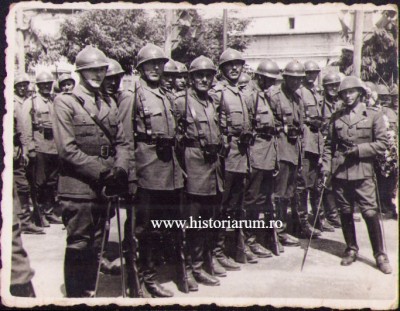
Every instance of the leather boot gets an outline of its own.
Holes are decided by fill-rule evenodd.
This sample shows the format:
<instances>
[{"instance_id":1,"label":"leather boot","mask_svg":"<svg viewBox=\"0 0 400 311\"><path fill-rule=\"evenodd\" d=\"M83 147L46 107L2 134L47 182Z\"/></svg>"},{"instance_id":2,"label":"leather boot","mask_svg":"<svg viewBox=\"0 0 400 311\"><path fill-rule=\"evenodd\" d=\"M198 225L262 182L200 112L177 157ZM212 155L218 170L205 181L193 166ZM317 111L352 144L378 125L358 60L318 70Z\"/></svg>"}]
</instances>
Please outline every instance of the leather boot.
<instances>
[{"instance_id":1,"label":"leather boot","mask_svg":"<svg viewBox=\"0 0 400 311\"><path fill-rule=\"evenodd\" d=\"M32 284L30 280L29 282L24 284L20 284L10 285L10 292L12 296L23 297L35 298L36 297L34 289Z\"/></svg>"},{"instance_id":2,"label":"leather boot","mask_svg":"<svg viewBox=\"0 0 400 311\"><path fill-rule=\"evenodd\" d=\"M275 220L280 220L283 224L282 228L277 229L277 231L279 239L283 246L300 246L298 239L290 235L286 232L287 224L287 210L289 202L289 200L284 198L275 198L275 202L277 213L277 219Z\"/></svg>"},{"instance_id":3,"label":"leather boot","mask_svg":"<svg viewBox=\"0 0 400 311\"><path fill-rule=\"evenodd\" d=\"M40 221L43 227L50 227L50 224L45 215L45 208L44 204L39 204L38 202L38 208L40 212ZM40 226L40 224L35 224L38 226Z\"/></svg>"},{"instance_id":4,"label":"leather boot","mask_svg":"<svg viewBox=\"0 0 400 311\"><path fill-rule=\"evenodd\" d=\"M20 200L21 206L21 214L18 214L19 218L21 222L21 230L23 233L30 234L45 234L44 230L42 228L38 227L34 224L31 211L30 212L29 192L18 192L18 196Z\"/></svg>"},{"instance_id":5,"label":"leather boot","mask_svg":"<svg viewBox=\"0 0 400 311\"><path fill-rule=\"evenodd\" d=\"M376 213L373 217L366 217L364 218L366 222L370 240L371 242L374 257L375 257L378 268L385 274L391 274L392 270L386 254L384 250L383 237L381 226L379 219L379 217Z\"/></svg>"},{"instance_id":6,"label":"leather boot","mask_svg":"<svg viewBox=\"0 0 400 311\"><path fill-rule=\"evenodd\" d=\"M66 248L64 263L64 282L66 294L66 297L71 298L83 297L83 284L81 279L83 271L82 269L84 258L83 260L84 255L82 250L73 249L69 248Z\"/></svg>"},{"instance_id":7,"label":"leather boot","mask_svg":"<svg viewBox=\"0 0 400 311\"><path fill-rule=\"evenodd\" d=\"M302 236L308 239L312 236L310 235L313 234L313 238L316 238L321 236L321 232L319 229L315 228L313 233L313 228L310 224L308 218L308 194L307 190L303 190L305 191L297 192L296 197L295 203L297 207L298 215L298 220L300 224L300 227Z\"/></svg>"},{"instance_id":8,"label":"leather boot","mask_svg":"<svg viewBox=\"0 0 400 311\"><path fill-rule=\"evenodd\" d=\"M341 265L349 265L356 260L356 257L359 249L357 243L356 238L356 234L354 221L352 213L342 213L340 214L342 225L342 229L345 241L347 246L345 252L344 256L341 262Z\"/></svg>"}]
</instances>

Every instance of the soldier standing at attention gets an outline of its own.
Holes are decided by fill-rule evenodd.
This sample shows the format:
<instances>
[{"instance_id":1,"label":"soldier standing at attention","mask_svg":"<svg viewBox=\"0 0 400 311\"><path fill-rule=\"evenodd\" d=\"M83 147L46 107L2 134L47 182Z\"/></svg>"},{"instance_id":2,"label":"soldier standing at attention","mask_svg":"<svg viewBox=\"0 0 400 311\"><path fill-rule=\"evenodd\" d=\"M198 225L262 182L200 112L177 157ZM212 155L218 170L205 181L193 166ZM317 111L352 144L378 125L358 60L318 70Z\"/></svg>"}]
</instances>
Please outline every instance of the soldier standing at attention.
<instances>
[{"instance_id":1,"label":"soldier standing at attention","mask_svg":"<svg viewBox=\"0 0 400 311\"><path fill-rule=\"evenodd\" d=\"M44 234L43 229L35 225L30 207L30 189L26 174L26 166L28 165L29 159L23 151L23 148L21 140L22 128L22 115L21 115L23 104L27 97L27 93L30 81L27 74L21 74L16 76L14 83L14 152L13 173L16 189L20 204L21 209L18 209L18 216L21 222L21 230L23 233L36 234Z\"/></svg>"},{"instance_id":2,"label":"soldier standing at attention","mask_svg":"<svg viewBox=\"0 0 400 311\"><path fill-rule=\"evenodd\" d=\"M287 233L287 210L296 190L296 182L298 169L301 164L301 141L303 121L303 104L300 97L296 91L301 87L302 80L305 76L304 66L295 60L288 63L284 69L283 76L284 80L280 86L273 89L270 93L270 105L275 117L275 123L278 130L279 173L275 178L274 202L277 216L276 219L282 221L283 226L277 230L280 242L285 246L299 246L299 240ZM292 218L294 213L292 209Z\"/></svg>"},{"instance_id":3,"label":"soldier standing at attention","mask_svg":"<svg viewBox=\"0 0 400 311\"><path fill-rule=\"evenodd\" d=\"M298 91L303 103L303 118L304 122L303 129L302 168L297 180L297 186L295 198L295 203L299 218L301 233L307 238L311 237L312 227L308 220L308 199L310 199L311 206L316 223L316 227L314 231L313 237L321 236L321 231L335 231L325 220L321 209L317 216L317 208L319 196L319 192L317 188L318 175L320 171L319 164L324 142L321 130L323 124L319 109L323 99L321 95L318 93L314 83L319 74L320 70L319 66L313 61L308 61L304 63L305 75L303 86Z\"/></svg>"},{"instance_id":4,"label":"soldier standing at attention","mask_svg":"<svg viewBox=\"0 0 400 311\"><path fill-rule=\"evenodd\" d=\"M191 216L194 220L205 219L214 219L220 205L223 184L219 157L218 153L221 146L221 137L218 125L216 111L213 100L208 94L216 71L214 63L208 57L200 56L192 61L189 69L190 73L191 87L180 96L176 97L176 112L183 136L184 156L185 170L187 174L185 191L187 205L184 212L187 220ZM203 264L207 261L209 267L211 263L211 255L213 239L212 231L208 229L187 229L188 267L189 289L193 291L198 289L198 283L210 286L216 286L220 284L219 280L205 271Z\"/></svg>"},{"instance_id":5,"label":"soldier standing at attention","mask_svg":"<svg viewBox=\"0 0 400 311\"><path fill-rule=\"evenodd\" d=\"M255 75L256 84L251 96L247 101L253 124L253 128L256 133L254 145L250 147L250 162L252 169L246 188L244 203L246 214L246 218L250 220L259 220L261 213L265 215L265 220L268 224L273 218L271 213L273 213L272 196L274 190L273 175L278 172L278 166L276 138L275 120L266 95L274 84L280 71L276 63L270 60L264 60L258 66ZM257 239L257 232L259 237L265 240L265 236L260 236L265 230L260 230L248 228L243 229L247 245L254 254L261 258L270 257L272 256L271 252L263 247Z\"/></svg>"},{"instance_id":6,"label":"soldier standing at attention","mask_svg":"<svg viewBox=\"0 0 400 311\"><path fill-rule=\"evenodd\" d=\"M339 74L335 73L328 73L323 77L322 82L324 90L324 97L321 108L321 114L323 121L323 126L321 131L325 141L327 136L329 125L330 120L333 113L342 107L343 103L339 96L338 90L341 80ZM337 228L341 228L341 224L339 215L338 210L336 206L334 195L330 186L325 189L323 196L323 206L325 214L327 220L333 227Z\"/></svg>"},{"instance_id":7,"label":"soldier standing at attention","mask_svg":"<svg viewBox=\"0 0 400 311\"><path fill-rule=\"evenodd\" d=\"M112 97L118 108L122 96L127 95L126 91L120 90L120 84L125 72L119 63L115 59L108 58L108 66L105 79L104 80L101 87L101 91L104 95Z\"/></svg>"},{"instance_id":8,"label":"soldier standing at attention","mask_svg":"<svg viewBox=\"0 0 400 311\"><path fill-rule=\"evenodd\" d=\"M161 48L152 44L147 44L138 52L136 69L140 72L140 79L135 85L130 98L120 102L119 115L124 125L124 129L127 133L129 142L135 153L136 171L138 182L136 224L138 230L140 267L146 289L154 297L172 297L173 293L162 286L158 281L154 263L156 251L154 247L155 241L159 241L159 236L151 224L151 219L178 219L180 215L180 207L183 184L183 174L176 157L175 148L175 133L176 127L172 103L160 86L160 81L165 65L168 60Z\"/></svg>"},{"instance_id":9,"label":"soldier standing at attention","mask_svg":"<svg viewBox=\"0 0 400 311\"><path fill-rule=\"evenodd\" d=\"M164 66L163 73L161 77L160 84L161 89L167 94L167 96L171 98L171 101L174 97L174 92L175 92L174 88L176 75L177 75L179 71L177 66L174 60L170 59L169 60Z\"/></svg>"},{"instance_id":10,"label":"soldier standing at attention","mask_svg":"<svg viewBox=\"0 0 400 311\"><path fill-rule=\"evenodd\" d=\"M33 170L33 179L35 195L42 217L42 223L44 227L48 227L49 223L54 224L62 224L61 220L54 213L56 188L59 171L59 160L54 140L52 125L53 104L52 93L52 88L54 79L52 74L44 71L36 75L36 85L38 89L38 93L33 94L30 98L26 99L22 108L22 135L21 135L24 152L24 158L28 157Z\"/></svg>"},{"instance_id":11,"label":"soldier standing at attention","mask_svg":"<svg viewBox=\"0 0 400 311\"><path fill-rule=\"evenodd\" d=\"M340 83L339 93L344 103L343 109L336 112L332 117L323 153L323 175L327 180L331 179L337 205L340 211L343 235L346 243L346 249L340 264L346 266L351 265L357 258L358 249L353 214L355 205L358 206L366 223L374 255L378 269L387 274L392 272L385 250L376 197L376 185L374 173L374 160L378 155L382 155L388 147L385 125L382 112L373 107L367 107L361 98L366 94L363 82L357 77L351 76L346 78Z\"/></svg>"},{"instance_id":12,"label":"soldier standing at attention","mask_svg":"<svg viewBox=\"0 0 400 311\"><path fill-rule=\"evenodd\" d=\"M187 86L188 74L188 70L185 64L181 63L182 62L175 61L175 63L178 69L178 72L175 77L174 87L176 92L179 92L184 90L188 85Z\"/></svg>"},{"instance_id":13,"label":"soldier standing at attention","mask_svg":"<svg viewBox=\"0 0 400 311\"><path fill-rule=\"evenodd\" d=\"M61 92L71 92L75 86L75 81L72 77L71 74L65 73L60 76L58 80L58 85Z\"/></svg>"},{"instance_id":14,"label":"soldier standing at attention","mask_svg":"<svg viewBox=\"0 0 400 311\"><path fill-rule=\"evenodd\" d=\"M246 175L249 171L249 149L253 137L248 109L246 105L246 98L239 88L238 81L243 69L245 61L239 51L229 48L221 54L219 61L219 67L223 77L213 89L213 96L219 110L219 117L220 129L223 135L224 143L226 151L224 176L225 182L224 191L222 201L222 208L220 217L223 219L244 219L244 194ZM245 245L242 229L237 230L236 235L236 249L231 251L226 248L227 232L224 228L219 233L214 253L220 264L227 270L240 270L240 266L228 257L232 254L236 261L244 263L248 261L255 263L257 258Z\"/></svg>"},{"instance_id":15,"label":"soldier standing at attention","mask_svg":"<svg viewBox=\"0 0 400 311\"><path fill-rule=\"evenodd\" d=\"M56 97L54 107L53 125L56 146L61 160L61 169L58 188L63 221L67 231L67 244L64 262L64 280L67 297L93 297L100 254L102 237L104 232L107 215L107 203L100 193L104 190L107 195L120 195L127 192L129 161L129 150L122 126L118 118L116 105L111 98L102 96L99 91L101 84L104 80L108 64L107 59L103 52L91 46L86 46L76 57L76 69L80 77L80 82L71 93L64 93Z\"/></svg>"}]
</instances>

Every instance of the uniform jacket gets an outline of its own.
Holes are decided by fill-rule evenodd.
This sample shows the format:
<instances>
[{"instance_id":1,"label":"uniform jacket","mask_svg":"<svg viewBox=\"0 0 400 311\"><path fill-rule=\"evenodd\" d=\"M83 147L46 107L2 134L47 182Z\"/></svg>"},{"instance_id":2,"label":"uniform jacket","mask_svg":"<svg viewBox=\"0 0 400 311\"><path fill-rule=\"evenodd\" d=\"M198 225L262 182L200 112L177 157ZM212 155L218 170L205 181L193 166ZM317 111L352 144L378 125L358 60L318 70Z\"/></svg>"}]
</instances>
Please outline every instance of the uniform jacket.
<instances>
[{"instance_id":1,"label":"uniform jacket","mask_svg":"<svg viewBox=\"0 0 400 311\"><path fill-rule=\"evenodd\" d=\"M55 146L52 127L53 102L51 98L46 98L40 95L40 93L36 93L24 101L21 113L22 130L21 139L23 146L26 151L33 151L50 154L57 154L56 146ZM37 123L37 130L33 127L33 123Z\"/></svg>"},{"instance_id":2,"label":"uniform jacket","mask_svg":"<svg viewBox=\"0 0 400 311\"><path fill-rule=\"evenodd\" d=\"M173 104L159 88L153 89L147 85L146 81L140 79L129 96L120 102L119 113L124 124L124 128L129 131L130 143L132 144L131 132L135 131L142 136L148 134L148 138L159 136L162 137L174 137L176 132L176 125L173 113ZM177 160L174 148L173 146L172 158L167 159L159 154L155 144L150 144L143 142L136 141L135 153L136 173L139 187L151 190L171 190L178 189L183 187L183 172ZM134 123L132 123L133 115L133 106L135 106L136 112Z\"/></svg>"},{"instance_id":3,"label":"uniform jacket","mask_svg":"<svg viewBox=\"0 0 400 311\"><path fill-rule=\"evenodd\" d=\"M352 180L356 180L374 177L374 167L373 163L376 156L384 153L388 146L386 131L382 112L372 107L367 108L366 104L360 102L354 109L355 114L350 122L349 115L349 109L344 108L336 112L332 117L332 121L329 127L328 135L325 143L323 155L323 170L332 172L333 176L339 179ZM357 145L359 150L359 159L345 159L339 145L344 141Z\"/></svg>"},{"instance_id":4,"label":"uniform jacket","mask_svg":"<svg viewBox=\"0 0 400 311\"><path fill-rule=\"evenodd\" d=\"M81 103L69 93L65 93L56 97L54 105L53 127L57 149L61 160L61 169L58 186L59 195L63 197L87 199L97 199L100 190L97 185L101 173L116 167L122 167L127 173L129 168L129 145L125 137L122 124L119 120L115 103L110 97L107 101L102 97L100 112L95 103L94 94L79 85L74 88L72 93L83 100L85 110ZM110 146L111 144L102 130L96 124L86 110L97 116L100 121L109 131L115 139L115 156L110 156L106 159L100 156L101 146Z\"/></svg>"},{"instance_id":5,"label":"uniform jacket","mask_svg":"<svg viewBox=\"0 0 400 311\"><path fill-rule=\"evenodd\" d=\"M239 138L238 137L242 131L251 131L251 126L250 117L246 103L246 95L240 91L239 87L230 84L225 79L216 84L214 88L209 92L216 104L219 116L219 123L221 131L223 134L225 143L229 143L230 152L225 160L225 170L231 172L242 173L246 173L248 169L248 165L247 150L241 150L244 148L239 148L238 143Z\"/></svg>"},{"instance_id":6,"label":"uniform jacket","mask_svg":"<svg viewBox=\"0 0 400 311\"><path fill-rule=\"evenodd\" d=\"M328 132L329 124L332 114L336 111L342 107L343 103L341 99L339 98L332 102L328 100L326 95L321 104L321 115L324 121L324 124L322 129L322 133L325 138Z\"/></svg>"},{"instance_id":7,"label":"uniform jacket","mask_svg":"<svg viewBox=\"0 0 400 311\"><path fill-rule=\"evenodd\" d=\"M115 96L116 102L118 109L118 114L119 118L123 125L124 131L125 136L129 143L130 155L129 159L130 161L129 177L128 178L129 182L137 181L136 171L135 154L135 148L133 128L132 121L132 110L134 98L134 92L131 90L125 90L117 93L117 96Z\"/></svg>"},{"instance_id":8,"label":"uniform jacket","mask_svg":"<svg viewBox=\"0 0 400 311\"><path fill-rule=\"evenodd\" d=\"M268 138L262 137L257 133L254 144L250 149L250 163L253 168L264 170L275 170L278 161L277 156L277 144L276 137ZM248 99L247 103L253 122L255 131L266 126L275 127L275 123L274 116L266 96L262 90L254 89L252 96ZM256 105L258 106L257 112L255 112ZM258 105L257 104L257 95L258 97Z\"/></svg>"},{"instance_id":9,"label":"uniform jacket","mask_svg":"<svg viewBox=\"0 0 400 311\"><path fill-rule=\"evenodd\" d=\"M221 137L218 125L218 117L213 100L210 96L206 101L200 100L196 93L193 89L189 88L187 99L187 113L185 116L186 96L184 91L177 96L175 104L175 111L178 122L187 120L187 126L185 135L188 140L199 142L199 136L192 112L193 110L196 117L204 134L207 144L221 144ZM192 147L186 147L184 155L185 167L187 175L186 184L186 192L196 195L216 195L218 190L222 193L223 187L219 157L215 162L206 161L204 157L203 152L200 148Z\"/></svg>"},{"instance_id":10,"label":"uniform jacket","mask_svg":"<svg viewBox=\"0 0 400 311\"><path fill-rule=\"evenodd\" d=\"M21 136L23 131L22 126L23 122L22 121L22 112L23 102L24 102L26 98L19 97L18 95L14 94L14 158L16 158L21 154L22 140Z\"/></svg>"},{"instance_id":11,"label":"uniform jacket","mask_svg":"<svg viewBox=\"0 0 400 311\"><path fill-rule=\"evenodd\" d=\"M271 108L274 114L276 126L281 129L278 138L278 152L280 161L286 161L298 166L301 150L301 135L294 141L289 141L286 133L287 129L287 126L295 124L302 127L303 123L303 105L300 96L287 90L283 82L279 87L274 87L271 91L269 100Z\"/></svg>"},{"instance_id":12,"label":"uniform jacket","mask_svg":"<svg viewBox=\"0 0 400 311\"><path fill-rule=\"evenodd\" d=\"M312 129L312 127L307 123L315 118L319 118L321 115L319 108L323 99L317 91L316 89L310 89L304 86L297 90L302 99L303 106L303 118L304 122L303 129L303 152L307 152L319 155L322 153L323 147L323 137L320 130Z\"/></svg>"},{"instance_id":13,"label":"uniform jacket","mask_svg":"<svg viewBox=\"0 0 400 311\"><path fill-rule=\"evenodd\" d=\"M388 107L382 107L382 112L387 119L387 121L389 124L389 129L394 131L396 134L397 136L398 122L398 117L394 110Z\"/></svg>"}]
</instances>

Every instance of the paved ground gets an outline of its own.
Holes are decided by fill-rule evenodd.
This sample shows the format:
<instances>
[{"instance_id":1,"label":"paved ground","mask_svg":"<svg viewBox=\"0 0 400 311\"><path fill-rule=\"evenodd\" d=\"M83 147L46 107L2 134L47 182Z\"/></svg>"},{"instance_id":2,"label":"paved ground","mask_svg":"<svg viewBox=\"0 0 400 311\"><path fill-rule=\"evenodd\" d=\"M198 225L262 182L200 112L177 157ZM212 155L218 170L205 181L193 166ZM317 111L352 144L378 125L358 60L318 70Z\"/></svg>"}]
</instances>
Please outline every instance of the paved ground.
<instances>
[{"instance_id":1,"label":"paved ground","mask_svg":"<svg viewBox=\"0 0 400 311\"><path fill-rule=\"evenodd\" d=\"M177 290L175 283L171 280L174 270L172 266L161 266L163 285L173 291L176 297L182 298L181 303L193 303L194 298L203 298L202 302L210 302L227 297L226 303L244 303L244 298L253 298L252 303L264 303L278 305L306 305L310 303L319 306L337 306L352 302L361 307L377 307L376 302L395 301L398 289L398 222L393 220L384 220L388 254L394 270L393 274L385 275L376 269L364 221L356 223L357 236L360 248L360 259L349 267L342 267L339 263L345 247L341 229L331 233L324 233L322 238L313 241L304 270L300 272L301 263L307 241L301 240L302 247L290 248L285 248L285 252L278 257L260 259L258 264L250 264L242 265L241 271L229 272L228 276L220 279L222 285L218 287L209 287L200 285L199 292L187 294L182 293ZM66 231L62 229L62 225L54 225L46 229L46 235L23 235L23 242L31 260L31 264L36 272L33 281L38 298L63 298L65 293L63 283L63 261ZM101 275L99 296L106 297L120 297L120 280L118 276L111 276ZM115 217L112 221L110 241L110 247L115 250L117 245L116 222Z\"/></svg>"}]
</instances>

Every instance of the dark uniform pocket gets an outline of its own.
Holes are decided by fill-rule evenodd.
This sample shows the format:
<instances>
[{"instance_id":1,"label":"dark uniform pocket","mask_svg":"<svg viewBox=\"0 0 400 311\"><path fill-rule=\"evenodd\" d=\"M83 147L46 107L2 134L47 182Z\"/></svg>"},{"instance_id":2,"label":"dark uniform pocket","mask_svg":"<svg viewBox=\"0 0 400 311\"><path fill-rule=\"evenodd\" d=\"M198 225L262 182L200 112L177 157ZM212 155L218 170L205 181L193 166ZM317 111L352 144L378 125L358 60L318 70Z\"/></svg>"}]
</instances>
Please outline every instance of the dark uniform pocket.
<instances>
[{"instance_id":1,"label":"dark uniform pocket","mask_svg":"<svg viewBox=\"0 0 400 311\"><path fill-rule=\"evenodd\" d=\"M271 126L272 124L272 116L269 112L267 108L268 107L260 107L258 110L258 115L260 119L260 125L263 126Z\"/></svg>"}]
</instances>

